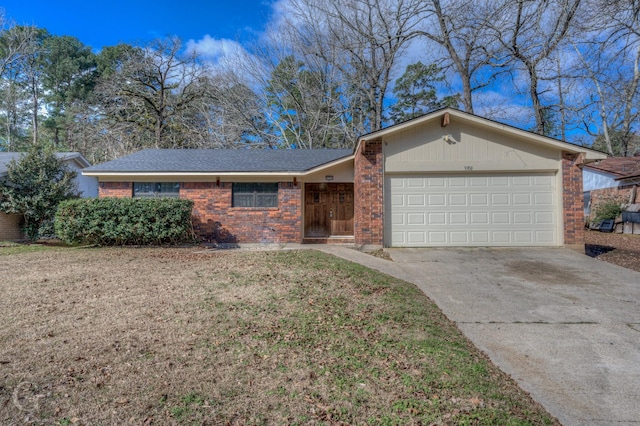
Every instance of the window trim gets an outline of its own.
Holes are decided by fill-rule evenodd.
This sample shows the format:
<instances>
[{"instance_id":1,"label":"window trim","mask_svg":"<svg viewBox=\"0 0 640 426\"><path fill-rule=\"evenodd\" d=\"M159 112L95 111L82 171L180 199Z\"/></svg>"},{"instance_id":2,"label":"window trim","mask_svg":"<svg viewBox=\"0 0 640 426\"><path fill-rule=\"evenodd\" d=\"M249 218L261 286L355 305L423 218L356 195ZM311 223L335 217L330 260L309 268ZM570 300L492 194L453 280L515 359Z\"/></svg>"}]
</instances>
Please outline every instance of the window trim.
<instances>
[{"instance_id":1,"label":"window trim","mask_svg":"<svg viewBox=\"0 0 640 426\"><path fill-rule=\"evenodd\" d=\"M233 182L232 185L231 204L231 208L250 209L274 209L279 207L279 183L275 182ZM236 200L236 196L251 197L250 205L239 205L238 200ZM261 196L265 198L271 198L275 201L273 205L257 205L259 204L258 200ZM272 187L272 191L263 190L259 190L261 185L267 185ZM250 191L240 191L240 185L245 186L250 186L252 187Z\"/></svg>"},{"instance_id":2,"label":"window trim","mask_svg":"<svg viewBox=\"0 0 640 426\"><path fill-rule=\"evenodd\" d=\"M174 198L179 198L180 194L180 182L133 182L133 198L157 198L161 197ZM136 185L153 185L154 190L151 192L140 192L136 190ZM163 187L172 187L176 189L176 191L167 191L163 190Z\"/></svg>"}]
</instances>

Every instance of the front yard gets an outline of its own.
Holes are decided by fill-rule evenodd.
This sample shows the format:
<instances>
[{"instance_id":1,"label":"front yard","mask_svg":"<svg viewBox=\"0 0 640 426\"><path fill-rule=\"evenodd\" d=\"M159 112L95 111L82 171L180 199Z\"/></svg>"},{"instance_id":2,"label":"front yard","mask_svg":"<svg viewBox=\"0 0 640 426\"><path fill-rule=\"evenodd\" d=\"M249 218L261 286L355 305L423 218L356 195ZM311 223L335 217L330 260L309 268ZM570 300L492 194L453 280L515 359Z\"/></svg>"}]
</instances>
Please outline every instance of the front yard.
<instances>
[{"instance_id":1,"label":"front yard","mask_svg":"<svg viewBox=\"0 0 640 426\"><path fill-rule=\"evenodd\" d=\"M245 252L227 251L196 253L194 249L137 249L133 248L77 249L58 248L25 252L14 247L0 247L0 420L0 424L384 424L556 424L555 420L464 338L431 301L414 286L316 251Z\"/></svg>"}]
</instances>

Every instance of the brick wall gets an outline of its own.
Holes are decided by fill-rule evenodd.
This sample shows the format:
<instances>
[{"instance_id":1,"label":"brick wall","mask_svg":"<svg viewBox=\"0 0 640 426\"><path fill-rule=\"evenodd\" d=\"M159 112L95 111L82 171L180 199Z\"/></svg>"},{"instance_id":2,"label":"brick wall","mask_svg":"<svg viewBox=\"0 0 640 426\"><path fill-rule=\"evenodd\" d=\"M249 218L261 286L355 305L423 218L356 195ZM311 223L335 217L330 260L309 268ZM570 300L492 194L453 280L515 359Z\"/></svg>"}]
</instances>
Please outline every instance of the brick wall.
<instances>
[{"instance_id":1,"label":"brick wall","mask_svg":"<svg viewBox=\"0 0 640 426\"><path fill-rule=\"evenodd\" d=\"M591 202L590 216L593 220L595 216L595 212L599 203L605 201L615 200L623 204L633 204L640 203L640 188L636 185L621 186L623 187L606 188L593 190L590 192Z\"/></svg>"},{"instance_id":2,"label":"brick wall","mask_svg":"<svg viewBox=\"0 0 640 426\"><path fill-rule=\"evenodd\" d=\"M0 241L16 241L23 240L25 237L21 229L23 219L22 215L14 214L8 214L0 212Z\"/></svg>"},{"instance_id":3,"label":"brick wall","mask_svg":"<svg viewBox=\"0 0 640 426\"><path fill-rule=\"evenodd\" d=\"M383 167L382 144L381 140L363 142L355 156L354 165L354 193L355 197L354 214L354 236L356 244L383 245L383 214L384 210L383 197Z\"/></svg>"},{"instance_id":4,"label":"brick wall","mask_svg":"<svg viewBox=\"0 0 640 426\"><path fill-rule=\"evenodd\" d=\"M280 182L278 186L278 208L245 208L231 207L232 201L232 182L222 182L219 187L215 182L182 182L180 186L180 197L194 201L193 216L193 223L197 234L204 237L212 238L219 242L240 243L282 243L291 242L298 243L302 241L301 228L302 213L301 206L301 184L294 186L292 182ZM132 197L132 183L112 182L101 182L100 187L100 197Z\"/></svg>"},{"instance_id":5,"label":"brick wall","mask_svg":"<svg viewBox=\"0 0 640 426\"><path fill-rule=\"evenodd\" d=\"M577 165L582 162L582 155L563 152L562 157L563 211L564 233L564 245L571 245L584 244L584 213L582 171Z\"/></svg>"},{"instance_id":6,"label":"brick wall","mask_svg":"<svg viewBox=\"0 0 640 426\"><path fill-rule=\"evenodd\" d=\"M115 197L119 198L126 197L133 197L133 182L99 182L99 197Z\"/></svg>"}]
</instances>

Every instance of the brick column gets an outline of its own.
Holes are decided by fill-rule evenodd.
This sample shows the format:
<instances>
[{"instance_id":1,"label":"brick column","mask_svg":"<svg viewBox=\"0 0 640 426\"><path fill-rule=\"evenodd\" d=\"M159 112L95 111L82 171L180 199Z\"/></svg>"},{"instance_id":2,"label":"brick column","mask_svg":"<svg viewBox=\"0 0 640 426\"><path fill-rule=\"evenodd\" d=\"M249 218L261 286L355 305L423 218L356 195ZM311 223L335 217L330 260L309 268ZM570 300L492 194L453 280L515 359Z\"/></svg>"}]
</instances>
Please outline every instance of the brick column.
<instances>
[{"instance_id":1,"label":"brick column","mask_svg":"<svg viewBox=\"0 0 640 426\"><path fill-rule=\"evenodd\" d=\"M564 231L564 245L584 245L584 208L582 171L577 165L582 162L582 155L563 152L562 155L563 215Z\"/></svg>"},{"instance_id":2,"label":"brick column","mask_svg":"<svg viewBox=\"0 0 640 426\"><path fill-rule=\"evenodd\" d=\"M382 143L381 139L371 141L363 141L359 148L354 160L354 235L356 244L383 246L383 215L384 211L383 194L383 166Z\"/></svg>"}]
</instances>

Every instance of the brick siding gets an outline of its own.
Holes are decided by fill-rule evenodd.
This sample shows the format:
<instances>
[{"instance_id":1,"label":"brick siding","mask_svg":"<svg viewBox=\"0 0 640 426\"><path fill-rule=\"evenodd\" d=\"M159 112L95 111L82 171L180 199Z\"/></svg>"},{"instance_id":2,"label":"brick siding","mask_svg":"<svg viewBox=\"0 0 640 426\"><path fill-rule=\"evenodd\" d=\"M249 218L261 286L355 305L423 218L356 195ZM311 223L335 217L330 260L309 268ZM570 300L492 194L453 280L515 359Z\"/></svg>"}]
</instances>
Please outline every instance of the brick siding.
<instances>
[{"instance_id":1,"label":"brick siding","mask_svg":"<svg viewBox=\"0 0 640 426\"><path fill-rule=\"evenodd\" d=\"M301 187L299 183L294 186L292 182L279 182L278 187L278 207L270 208L250 208L232 207L232 182L221 182L219 188L216 182L182 182L180 186L180 197L194 201L193 222L196 233L202 237L220 242L235 243L298 243L302 241L302 232ZM132 182L101 182L100 187L100 197L132 197Z\"/></svg>"},{"instance_id":2,"label":"brick siding","mask_svg":"<svg viewBox=\"0 0 640 426\"><path fill-rule=\"evenodd\" d=\"M582 161L582 155L562 152L562 181L564 237L564 245L573 245L584 244L584 212L582 171L578 166Z\"/></svg>"},{"instance_id":3,"label":"brick siding","mask_svg":"<svg viewBox=\"0 0 640 426\"><path fill-rule=\"evenodd\" d=\"M99 187L99 197L114 197L118 198L133 197L133 182L100 182Z\"/></svg>"},{"instance_id":4,"label":"brick siding","mask_svg":"<svg viewBox=\"0 0 640 426\"><path fill-rule=\"evenodd\" d=\"M591 206L590 213L590 218L594 220L598 204L604 201L614 200L618 201L622 204L633 204L640 203L640 188L636 185L628 185L626 186L598 189L590 191Z\"/></svg>"},{"instance_id":5,"label":"brick siding","mask_svg":"<svg viewBox=\"0 0 640 426\"><path fill-rule=\"evenodd\" d=\"M354 193L355 197L354 210L354 235L356 244L375 245L383 245L383 215L384 211L383 194L383 167L382 144L381 140L363 142L355 156L354 163Z\"/></svg>"},{"instance_id":6,"label":"brick siding","mask_svg":"<svg viewBox=\"0 0 640 426\"><path fill-rule=\"evenodd\" d=\"M25 237L21 229L22 227L23 216L16 214L8 214L0 212L0 241L16 241L23 240Z\"/></svg>"}]
</instances>

